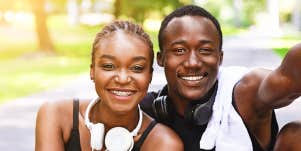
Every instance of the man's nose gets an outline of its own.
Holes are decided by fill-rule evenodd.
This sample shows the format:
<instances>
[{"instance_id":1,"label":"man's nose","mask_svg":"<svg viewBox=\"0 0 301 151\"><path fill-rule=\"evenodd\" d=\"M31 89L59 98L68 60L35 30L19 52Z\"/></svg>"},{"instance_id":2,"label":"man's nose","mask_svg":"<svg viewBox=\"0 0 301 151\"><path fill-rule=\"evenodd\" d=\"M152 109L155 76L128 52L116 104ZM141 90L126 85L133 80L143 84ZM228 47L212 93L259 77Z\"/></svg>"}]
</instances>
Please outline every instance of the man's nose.
<instances>
[{"instance_id":1,"label":"man's nose","mask_svg":"<svg viewBox=\"0 0 301 151\"><path fill-rule=\"evenodd\" d=\"M196 67L196 68L201 66L201 61L200 56L199 58L197 54L196 53L198 52L192 51L191 51L187 57L186 61L184 62L184 66L187 67Z\"/></svg>"}]
</instances>

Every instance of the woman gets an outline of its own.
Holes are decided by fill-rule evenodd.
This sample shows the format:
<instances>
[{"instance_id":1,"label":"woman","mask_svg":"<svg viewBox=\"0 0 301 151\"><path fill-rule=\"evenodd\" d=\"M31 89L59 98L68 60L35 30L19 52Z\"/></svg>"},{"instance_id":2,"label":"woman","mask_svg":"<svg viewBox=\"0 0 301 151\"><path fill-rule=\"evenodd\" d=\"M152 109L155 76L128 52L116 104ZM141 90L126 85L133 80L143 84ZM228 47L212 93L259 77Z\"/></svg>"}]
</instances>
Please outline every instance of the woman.
<instances>
[{"instance_id":1,"label":"woman","mask_svg":"<svg viewBox=\"0 0 301 151\"><path fill-rule=\"evenodd\" d=\"M284 125L281 129L277 137L276 143L275 144L274 151L300 151L301 149L301 142L300 144L301 136L301 121L299 120L295 121L292 121Z\"/></svg>"},{"instance_id":2,"label":"woman","mask_svg":"<svg viewBox=\"0 0 301 151\"><path fill-rule=\"evenodd\" d=\"M51 103L46 103L42 105L38 113L36 124L36 142L35 147L37 151L53 150L57 151L64 150L137 150L145 151L152 150L183 150L183 145L179 137L170 129L162 124L158 124L150 117L141 111L139 105L140 100L146 95L148 87L152 77L153 47L148 35L143 30L140 26L126 21L116 21L111 24L105 26L101 32L97 34L93 44L92 55L92 62L90 68L90 78L94 81L96 91L99 97L89 101L83 101L69 100Z\"/></svg>"}]
</instances>

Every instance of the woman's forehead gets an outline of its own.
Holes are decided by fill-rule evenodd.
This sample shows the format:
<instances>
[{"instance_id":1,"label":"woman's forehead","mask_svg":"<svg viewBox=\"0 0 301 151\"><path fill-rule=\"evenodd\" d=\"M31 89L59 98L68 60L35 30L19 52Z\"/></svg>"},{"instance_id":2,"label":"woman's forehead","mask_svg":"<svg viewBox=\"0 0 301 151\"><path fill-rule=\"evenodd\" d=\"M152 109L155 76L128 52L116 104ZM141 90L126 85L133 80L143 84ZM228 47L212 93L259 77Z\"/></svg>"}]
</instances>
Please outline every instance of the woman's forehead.
<instances>
[{"instance_id":1,"label":"woman's forehead","mask_svg":"<svg viewBox=\"0 0 301 151\"><path fill-rule=\"evenodd\" d=\"M120 55L125 57L130 55L133 56L137 55L142 56L149 56L149 47L144 41L133 35L123 32L117 32L101 40L98 48L96 54L98 55L105 54L109 54Z\"/></svg>"}]
</instances>

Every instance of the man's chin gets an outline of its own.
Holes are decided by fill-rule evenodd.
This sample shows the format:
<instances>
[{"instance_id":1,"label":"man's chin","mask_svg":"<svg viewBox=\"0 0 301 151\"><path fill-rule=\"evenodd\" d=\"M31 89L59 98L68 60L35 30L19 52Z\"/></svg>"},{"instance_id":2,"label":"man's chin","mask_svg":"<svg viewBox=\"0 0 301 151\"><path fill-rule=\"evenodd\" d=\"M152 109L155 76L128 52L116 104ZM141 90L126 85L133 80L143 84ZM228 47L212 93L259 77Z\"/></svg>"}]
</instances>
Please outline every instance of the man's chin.
<instances>
[{"instance_id":1,"label":"man's chin","mask_svg":"<svg viewBox=\"0 0 301 151\"><path fill-rule=\"evenodd\" d=\"M182 96L185 100L192 101L200 100L204 95L204 93L200 92L196 92L192 93L194 92L191 92L187 93L182 93Z\"/></svg>"}]
</instances>

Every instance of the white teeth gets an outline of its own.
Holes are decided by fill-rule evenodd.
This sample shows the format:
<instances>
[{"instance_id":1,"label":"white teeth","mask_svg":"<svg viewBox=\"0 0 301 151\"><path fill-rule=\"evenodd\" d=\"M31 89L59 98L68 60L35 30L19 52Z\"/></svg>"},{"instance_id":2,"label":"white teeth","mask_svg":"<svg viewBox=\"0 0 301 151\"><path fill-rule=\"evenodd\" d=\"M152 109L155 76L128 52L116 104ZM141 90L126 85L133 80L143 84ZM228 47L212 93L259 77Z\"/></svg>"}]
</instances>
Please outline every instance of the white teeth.
<instances>
[{"instance_id":1,"label":"white teeth","mask_svg":"<svg viewBox=\"0 0 301 151\"><path fill-rule=\"evenodd\" d=\"M184 76L182 77L181 78L181 79L191 81L195 81L203 79L203 76Z\"/></svg>"},{"instance_id":2,"label":"white teeth","mask_svg":"<svg viewBox=\"0 0 301 151\"><path fill-rule=\"evenodd\" d=\"M117 91L113 90L115 91L110 91L114 94L120 96L128 96L132 94L132 92L128 91Z\"/></svg>"}]
</instances>

